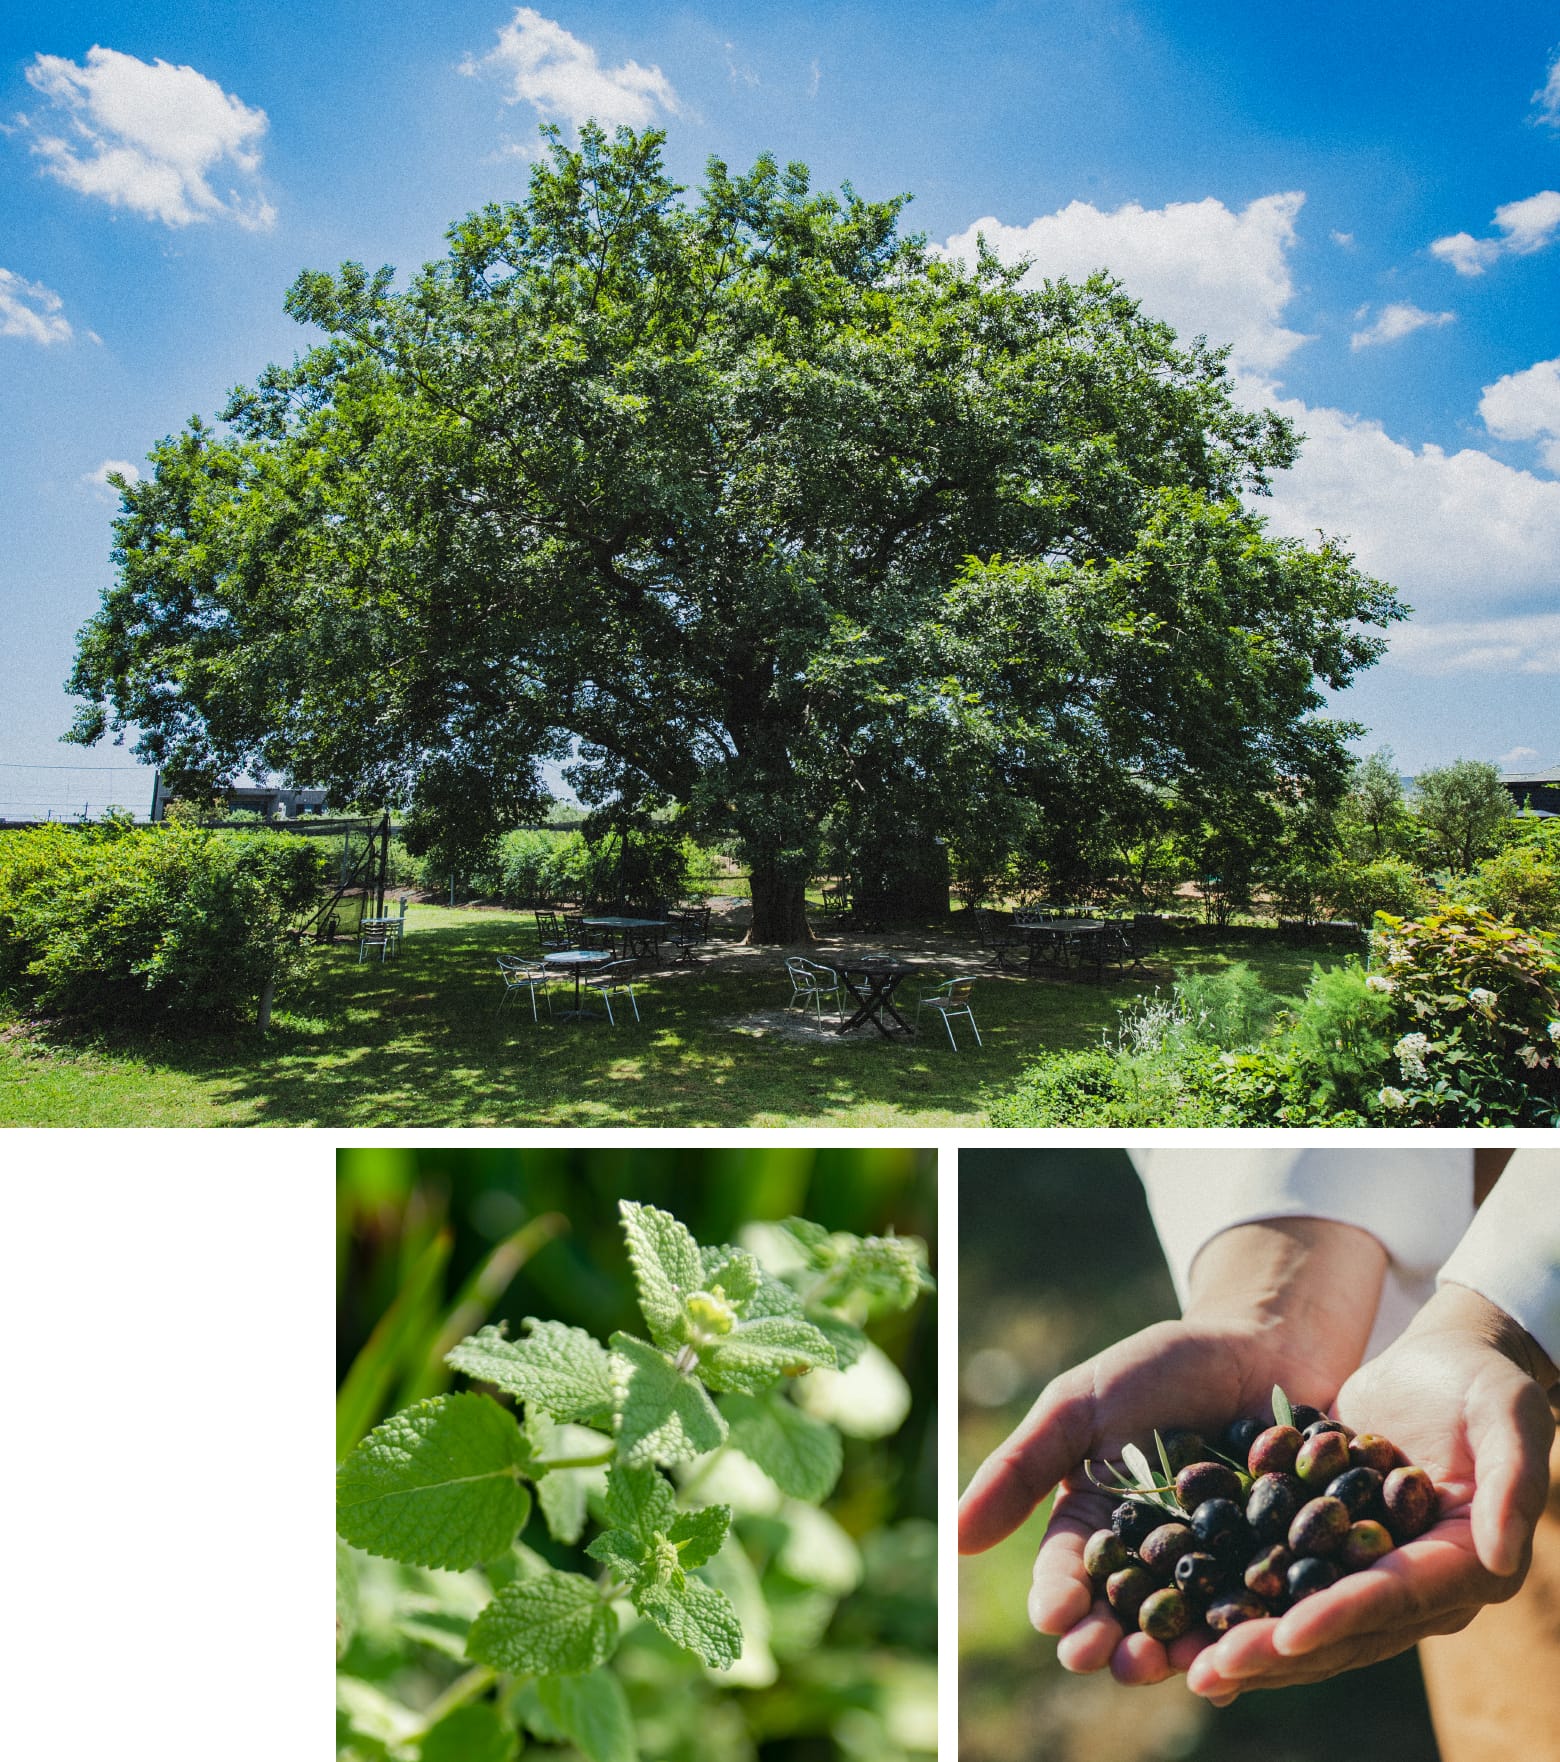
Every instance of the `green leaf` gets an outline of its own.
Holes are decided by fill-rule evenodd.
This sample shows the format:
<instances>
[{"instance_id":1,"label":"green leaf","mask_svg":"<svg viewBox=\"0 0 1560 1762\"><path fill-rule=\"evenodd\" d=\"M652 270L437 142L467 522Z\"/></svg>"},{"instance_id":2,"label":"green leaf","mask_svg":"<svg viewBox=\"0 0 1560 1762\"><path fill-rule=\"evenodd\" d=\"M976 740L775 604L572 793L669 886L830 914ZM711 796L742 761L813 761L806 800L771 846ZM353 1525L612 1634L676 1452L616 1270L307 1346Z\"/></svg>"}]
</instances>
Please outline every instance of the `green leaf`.
<instances>
[{"instance_id":1,"label":"green leaf","mask_svg":"<svg viewBox=\"0 0 1560 1762\"><path fill-rule=\"evenodd\" d=\"M719 1446L726 1438L726 1425L704 1387L679 1372L668 1357L647 1344L621 1333L612 1335L611 1345L623 1364L625 1376L621 1395L618 1446L625 1460L632 1465L654 1462L673 1463L695 1457Z\"/></svg>"},{"instance_id":2,"label":"green leaf","mask_svg":"<svg viewBox=\"0 0 1560 1762\"><path fill-rule=\"evenodd\" d=\"M465 1393L425 1400L384 1422L355 1448L337 1475L337 1524L339 1535L363 1550L408 1564L458 1569L469 1567L508 1548L530 1512L530 1496L516 1476L529 1460L529 1450L512 1416L496 1402L484 1395Z\"/></svg>"},{"instance_id":3,"label":"green leaf","mask_svg":"<svg viewBox=\"0 0 1560 1762\"><path fill-rule=\"evenodd\" d=\"M336 1654L338 1662L349 1647L357 1626L358 1612L358 1578L356 1564L346 1543L338 1537L336 1545L336 1585L337 1621Z\"/></svg>"},{"instance_id":4,"label":"green leaf","mask_svg":"<svg viewBox=\"0 0 1560 1762\"><path fill-rule=\"evenodd\" d=\"M773 1385L785 1372L835 1366L835 1351L826 1337L802 1317L793 1315L768 1315L740 1322L732 1332L700 1350L699 1376L714 1389L757 1393Z\"/></svg>"},{"instance_id":5,"label":"green leaf","mask_svg":"<svg viewBox=\"0 0 1560 1762\"><path fill-rule=\"evenodd\" d=\"M518 1734L492 1703L483 1702L456 1708L429 1730L421 1745L420 1762L513 1762L519 1751Z\"/></svg>"},{"instance_id":6,"label":"green leaf","mask_svg":"<svg viewBox=\"0 0 1560 1762\"><path fill-rule=\"evenodd\" d=\"M649 1544L641 1541L625 1529L616 1528L600 1532L584 1550L591 1557L613 1568L619 1578L626 1584L636 1584L641 1577L643 1565Z\"/></svg>"},{"instance_id":7,"label":"green leaf","mask_svg":"<svg viewBox=\"0 0 1560 1762\"><path fill-rule=\"evenodd\" d=\"M1272 1409L1276 1425L1293 1428L1294 1418L1292 1407L1287 1396L1281 1387L1275 1383L1272 1393Z\"/></svg>"},{"instance_id":8,"label":"green leaf","mask_svg":"<svg viewBox=\"0 0 1560 1762\"><path fill-rule=\"evenodd\" d=\"M473 1624L466 1646L469 1659L501 1670L542 1675L583 1673L605 1663L616 1646L618 1619L591 1579L549 1568L505 1586Z\"/></svg>"},{"instance_id":9,"label":"green leaf","mask_svg":"<svg viewBox=\"0 0 1560 1762\"><path fill-rule=\"evenodd\" d=\"M813 1419L775 1391L756 1397L738 1393L726 1396L720 1406L729 1426L731 1443L758 1465L784 1494L818 1504L832 1492L841 1471L843 1452L841 1437L831 1426Z\"/></svg>"},{"instance_id":10,"label":"green leaf","mask_svg":"<svg viewBox=\"0 0 1560 1762\"><path fill-rule=\"evenodd\" d=\"M500 1327L486 1327L448 1352L445 1363L476 1379L488 1382L529 1404L534 1402L555 1419L589 1419L604 1416L612 1407L610 1355L588 1332L559 1323L526 1318L527 1336L517 1342L506 1339Z\"/></svg>"},{"instance_id":11,"label":"green leaf","mask_svg":"<svg viewBox=\"0 0 1560 1762\"><path fill-rule=\"evenodd\" d=\"M558 1425L539 1407L532 1405L526 1407L522 1429L533 1453L532 1473L535 1479L535 1496L552 1538L571 1545L577 1543L585 1528L590 1491L605 1488L606 1470L604 1466L545 1469L547 1460L569 1460L611 1453L612 1441L599 1432L574 1424Z\"/></svg>"},{"instance_id":12,"label":"green leaf","mask_svg":"<svg viewBox=\"0 0 1560 1762\"><path fill-rule=\"evenodd\" d=\"M648 1585L634 1593L635 1606L678 1645L690 1650L715 1668L726 1668L736 1661L742 1651L742 1629L730 1601L720 1592L691 1575L681 1584Z\"/></svg>"},{"instance_id":13,"label":"green leaf","mask_svg":"<svg viewBox=\"0 0 1560 1762\"><path fill-rule=\"evenodd\" d=\"M343 1380L336 1399L337 1462L341 1462L369 1430L375 1414L383 1410L390 1384L425 1347L438 1288L453 1239L448 1231L441 1231L426 1247L403 1278L395 1300L381 1318Z\"/></svg>"},{"instance_id":14,"label":"green leaf","mask_svg":"<svg viewBox=\"0 0 1560 1762\"><path fill-rule=\"evenodd\" d=\"M727 1245L701 1249L701 1289L712 1292L718 1285L727 1301L739 1310L744 1310L759 1289L763 1276L756 1258L745 1250Z\"/></svg>"},{"instance_id":15,"label":"green leaf","mask_svg":"<svg viewBox=\"0 0 1560 1762\"><path fill-rule=\"evenodd\" d=\"M714 1505L679 1515L666 1533L669 1540L678 1546L680 1564L685 1571L701 1566L719 1552L729 1531L732 1517L731 1507L723 1505Z\"/></svg>"},{"instance_id":16,"label":"green leaf","mask_svg":"<svg viewBox=\"0 0 1560 1762\"><path fill-rule=\"evenodd\" d=\"M703 1269L699 1247L692 1235L676 1218L656 1208L626 1200L619 1205L642 1310L655 1343L673 1350L682 1340L683 1303L686 1297L702 1287Z\"/></svg>"},{"instance_id":17,"label":"green leaf","mask_svg":"<svg viewBox=\"0 0 1560 1762\"><path fill-rule=\"evenodd\" d=\"M833 1346L836 1356L836 1368L842 1371L847 1370L859 1360L868 1345L868 1337L863 1330L828 1313L813 1313L807 1318Z\"/></svg>"},{"instance_id":18,"label":"green leaf","mask_svg":"<svg viewBox=\"0 0 1560 1762\"><path fill-rule=\"evenodd\" d=\"M615 1464L608 1473L605 1509L608 1524L627 1531L640 1541L648 1544L657 1533L666 1534L676 1514L675 1494L669 1482L652 1467Z\"/></svg>"},{"instance_id":19,"label":"green leaf","mask_svg":"<svg viewBox=\"0 0 1560 1762\"><path fill-rule=\"evenodd\" d=\"M1163 1472L1166 1481L1173 1483L1175 1478L1165 1445L1159 1432L1156 1428L1152 1434Z\"/></svg>"},{"instance_id":20,"label":"green leaf","mask_svg":"<svg viewBox=\"0 0 1560 1762\"><path fill-rule=\"evenodd\" d=\"M599 1670L581 1676L540 1678L536 1686L541 1706L561 1735L574 1745L589 1762L637 1762L637 1747L626 1695L614 1672Z\"/></svg>"}]
</instances>

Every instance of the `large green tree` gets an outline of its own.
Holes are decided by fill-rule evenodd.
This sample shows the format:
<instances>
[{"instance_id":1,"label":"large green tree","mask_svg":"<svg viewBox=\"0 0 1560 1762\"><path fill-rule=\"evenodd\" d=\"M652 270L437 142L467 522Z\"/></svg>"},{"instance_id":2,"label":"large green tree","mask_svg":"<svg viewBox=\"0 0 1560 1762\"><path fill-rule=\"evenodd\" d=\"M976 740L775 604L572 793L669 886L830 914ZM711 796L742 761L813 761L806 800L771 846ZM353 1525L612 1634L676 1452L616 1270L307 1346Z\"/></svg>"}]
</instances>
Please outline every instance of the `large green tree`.
<instances>
[{"instance_id":1,"label":"large green tree","mask_svg":"<svg viewBox=\"0 0 1560 1762\"><path fill-rule=\"evenodd\" d=\"M584 128L577 149L554 137L522 203L489 207L451 228L448 254L395 293L390 270L303 274L287 303L327 341L233 396L217 429L198 421L154 450L152 473L122 490L115 581L82 636L71 687L87 699L76 738L134 724L140 752L193 781L260 765L330 787L339 798L403 804L428 835L478 841L538 806L542 761L567 759L588 802L682 803L700 827L738 834L752 866L756 940L803 936L800 892L831 814L958 840L1034 791L1052 820L1125 793L1128 774L1206 800L1337 770L1336 726L1317 720L1317 681L1340 685L1378 650L1356 625L1397 616L1395 601L1336 552L1270 541L1237 501L1296 456L1289 426L1232 400L1219 351L1178 342L1105 277L1031 288L989 256L963 268L897 231L903 203L813 192L805 168L761 160L744 176L714 161L693 203L664 172L659 134Z\"/></svg>"}]
</instances>

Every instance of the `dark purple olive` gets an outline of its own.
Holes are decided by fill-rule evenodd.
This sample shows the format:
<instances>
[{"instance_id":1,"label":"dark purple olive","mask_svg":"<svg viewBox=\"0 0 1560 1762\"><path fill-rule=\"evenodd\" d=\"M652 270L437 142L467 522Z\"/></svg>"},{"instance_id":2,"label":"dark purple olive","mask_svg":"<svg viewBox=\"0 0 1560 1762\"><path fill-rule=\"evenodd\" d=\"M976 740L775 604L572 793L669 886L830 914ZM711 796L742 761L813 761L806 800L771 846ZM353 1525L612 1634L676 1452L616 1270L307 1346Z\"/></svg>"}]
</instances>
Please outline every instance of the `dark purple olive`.
<instances>
[{"instance_id":1,"label":"dark purple olive","mask_svg":"<svg viewBox=\"0 0 1560 1762\"><path fill-rule=\"evenodd\" d=\"M1166 1643L1178 1637L1186 1631L1191 1621L1191 1610L1185 1597L1180 1591L1172 1588L1163 1588L1155 1591L1145 1599L1139 1609L1138 1624L1141 1631L1153 1638Z\"/></svg>"},{"instance_id":2,"label":"dark purple olive","mask_svg":"<svg viewBox=\"0 0 1560 1762\"><path fill-rule=\"evenodd\" d=\"M1254 1480L1246 1505L1245 1516L1255 1539L1260 1543L1275 1543L1287 1536L1289 1526L1302 1501L1301 1485L1294 1477L1285 1474L1267 1473Z\"/></svg>"},{"instance_id":3,"label":"dark purple olive","mask_svg":"<svg viewBox=\"0 0 1560 1762\"><path fill-rule=\"evenodd\" d=\"M1336 1582L1340 1576L1338 1567L1330 1560L1311 1557L1296 1560L1288 1570L1287 1589L1290 1600L1296 1601L1327 1588Z\"/></svg>"},{"instance_id":4,"label":"dark purple olive","mask_svg":"<svg viewBox=\"0 0 1560 1762\"><path fill-rule=\"evenodd\" d=\"M1279 1601L1287 1595L1286 1575L1293 1562L1293 1556L1286 1546L1273 1545L1252 1559L1245 1569L1243 1577L1246 1589L1269 1601Z\"/></svg>"},{"instance_id":5,"label":"dark purple olive","mask_svg":"<svg viewBox=\"0 0 1560 1762\"><path fill-rule=\"evenodd\" d=\"M1340 1500L1325 1495L1311 1500L1299 1510L1291 1524L1287 1539L1288 1546L1297 1557L1333 1555L1340 1548L1350 1526L1350 1517L1347 1509Z\"/></svg>"},{"instance_id":6,"label":"dark purple olive","mask_svg":"<svg viewBox=\"0 0 1560 1762\"><path fill-rule=\"evenodd\" d=\"M1136 1549L1153 1529L1166 1521L1166 1514L1161 1509L1144 1501L1128 1498L1120 1503L1111 1513L1111 1526L1119 1538L1130 1548Z\"/></svg>"},{"instance_id":7,"label":"dark purple olive","mask_svg":"<svg viewBox=\"0 0 1560 1762\"><path fill-rule=\"evenodd\" d=\"M1253 1441L1247 1456L1248 1470L1254 1478L1270 1473L1288 1474L1293 1472L1301 1440L1300 1434L1294 1427L1272 1426L1261 1432Z\"/></svg>"},{"instance_id":8,"label":"dark purple olive","mask_svg":"<svg viewBox=\"0 0 1560 1762\"><path fill-rule=\"evenodd\" d=\"M1340 1420L1324 1417L1314 1422L1303 1431L1302 1438L1308 1439L1324 1431L1338 1432L1347 1441L1352 1439L1354 1435L1353 1429Z\"/></svg>"},{"instance_id":9,"label":"dark purple olive","mask_svg":"<svg viewBox=\"0 0 1560 1762\"><path fill-rule=\"evenodd\" d=\"M1325 1417L1320 1409L1306 1404L1292 1404L1292 1425L1303 1434L1306 1429Z\"/></svg>"},{"instance_id":10,"label":"dark purple olive","mask_svg":"<svg viewBox=\"0 0 1560 1762\"><path fill-rule=\"evenodd\" d=\"M1194 1551L1183 1555L1177 1562L1174 1573L1176 1586L1190 1597L1200 1602L1206 1602L1220 1593L1229 1584L1229 1575L1224 1567L1212 1554L1200 1551Z\"/></svg>"},{"instance_id":11,"label":"dark purple olive","mask_svg":"<svg viewBox=\"0 0 1560 1762\"><path fill-rule=\"evenodd\" d=\"M1326 1495L1340 1500L1347 1508L1352 1519L1361 1519L1376 1506L1380 1498L1383 1484L1382 1477L1374 1470L1364 1467L1352 1467L1337 1475L1325 1488Z\"/></svg>"},{"instance_id":12,"label":"dark purple olive","mask_svg":"<svg viewBox=\"0 0 1560 1762\"><path fill-rule=\"evenodd\" d=\"M1320 1490L1349 1467L1348 1443L1339 1432L1323 1431L1313 1435L1303 1441L1296 1457L1295 1474L1311 1490Z\"/></svg>"},{"instance_id":13,"label":"dark purple olive","mask_svg":"<svg viewBox=\"0 0 1560 1762\"><path fill-rule=\"evenodd\" d=\"M1225 1454L1240 1462L1246 1461L1253 1441L1264 1428L1264 1421L1252 1418L1238 1419L1228 1427L1223 1437L1221 1446Z\"/></svg>"},{"instance_id":14,"label":"dark purple olive","mask_svg":"<svg viewBox=\"0 0 1560 1762\"><path fill-rule=\"evenodd\" d=\"M1172 1475L1193 1464L1208 1459L1208 1449L1202 1437L1197 1432L1184 1429L1173 1429L1161 1435Z\"/></svg>"},{"instance_id":15,"label":"dark purple olive","mask_svg":"<svg viewBox=\"0 0 1560 1762\"><path fill-rule=\"evenodd\" d=\"M1393 1542L1388 1532L1381 1524L1371 1520L1363 1520L1353 1524L1343 1542L1338 1557L1345 1572L1353 1572L1373 1564L1393 1549Z\"/></svg>"},{"instance_id":16,"label":"dark purple olive","mask_svg":"<svg viewBox=\"0 0 1560 1762\"><path fill-rule=\"evenodd\" d=\"M1228 1498L1210 1498L1198 1506L1191 1516L1191 1528L1204 1550L1220 1555L1232 1549L1241 1554L1249 1553L1250 1534L1241 1505Z\"/></svg>"},{"instance_id":17,"label":"dark purple olive","mask_svg":"<svg viewBox=\"0 0 1560 1762\"><path fill-rule=\"evenodd\" d=\"M1111 1575L1106 1584L1106 1596L1111 1607L1127 1627L1135 1626L1142 1603L1160 1587L1151 1573L1140 1565L1133 1565Z\"/></svg>"},{"instance_id":18,"label":"dark purple olive","mask_svg":"<svg viewBox=\"0 0 1560 1762\"><path fill-rule=\"evenodd\" d=\"M1203 1461L1189 1465L1178 1473L1175 1482L1176 1497L1184 1511L1192 1512L1206 1500L1218 1498L1234 1500L1242 1498L1242 1484L1236 1472L1222 1463Z\"/></svg>"},{"instance_id":19,"label":"dark purple olive","mask_svg":"<svg viewBox=\"0 0 1560 1762\"><path fill-rule=\"evenodd\" d=\"M1126 1568L1131 1562L1127 1546L1112 1529L1104 1529L1093 1533L1085 1544L1083 1558L1085 1569L1097 1584L1102 1583L1113 1574Z\"/></svg>"},{"instance_id":20,"label":"dark purple olive","mask_svg":"<svg viewBox=\"0 0 1560 1762\"><path fill-rule=\"evenodd\" d=\"M1213 1632L1222 1633L1249 1620L1266 1618L1270 1612L1262 1600L1250 1591L1228 1593L1210 1604L1204 1615L1204 1622Z\"/></svg>"},{"instance_id":21,"label":"dark purple olive","mask_svg":"<svg viewBox=\"0 0 1560 1762\"><path fill-rule=\"evenodd\" d=\"M1355 1466L1369 1467L1385 1478L1401 1461L1400 1453L1388 1439L1375 1434L1357 1434L1350 1441L1349 1450L1351 1463Z\"/></svg>"},{"instance_id":22,"label":"dark purple olive","mask_svg":"<svg viewBox=\"0 0 1560 1762\"><path fill-rule=\"evenodd\" d=\"M1198 1546L1198 1540L1189 1526L1183 1523L1165 1522L1149 1533L1139 1548L1142 1563L1161 1580L1169 1580L1178 1559Z\"/></svg>"},{"instance_id":23,"label":"dark purple olive","mask_svg":"<svg viewBox=\"0 0 1560 1762\"><path fill-rule=\"evenodd\" d=\"M1399 1544L1422 1534L1433 1522L1438 1512L1438 1496L1427 1471L1417 1467L1399 1467L1388 1474L1383 1484L1382 1495L1386 1513L1386 1526Z\"/></svg>"}]
</instances>

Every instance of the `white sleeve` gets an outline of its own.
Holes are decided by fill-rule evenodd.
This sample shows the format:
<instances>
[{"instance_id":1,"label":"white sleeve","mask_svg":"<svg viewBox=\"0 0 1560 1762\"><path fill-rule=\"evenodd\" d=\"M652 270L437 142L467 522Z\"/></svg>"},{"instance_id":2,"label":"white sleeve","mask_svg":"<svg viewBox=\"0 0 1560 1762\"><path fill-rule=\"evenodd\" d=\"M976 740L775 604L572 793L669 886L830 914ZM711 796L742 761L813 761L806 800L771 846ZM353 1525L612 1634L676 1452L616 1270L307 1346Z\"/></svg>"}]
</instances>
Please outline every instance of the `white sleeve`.
<instances>
[{"instance_id":1,"label":"white sleeve","mask_svg":"<svg viewBox=\"0 0 1560 1762\"><path fill-rule=\"evenodd\" d=\"M1436 1274L1473 1219L1473 1157L1470 1149L1393 1146L1389 1149L1362 1147L1191 1150L1154 1148L1132 1152L1183 1309L1188 1298L1190 1270L1199 1250L1214 1236L1240 1224L1280 1217L1313 1217L1350 1224L1376 1235L1388 1254L1388 1268L1367 1353L1372 1356L1398 1334L1432 1292Z\"/></svg>"},{"instance_id":2,"label":"white sleeve","mask_svg":"<svg viewBox=\"0 0 1560 1762\"><path fill-rule=\"evenodd\" d=\"M1520 1149L1515 1152L1463 1238L1441 1268L1439 1280L1452 1281L1478 1291L1519 1323L1553 1361L1560 1365L1560 1150Z\"/></svg>"}]
</instances>

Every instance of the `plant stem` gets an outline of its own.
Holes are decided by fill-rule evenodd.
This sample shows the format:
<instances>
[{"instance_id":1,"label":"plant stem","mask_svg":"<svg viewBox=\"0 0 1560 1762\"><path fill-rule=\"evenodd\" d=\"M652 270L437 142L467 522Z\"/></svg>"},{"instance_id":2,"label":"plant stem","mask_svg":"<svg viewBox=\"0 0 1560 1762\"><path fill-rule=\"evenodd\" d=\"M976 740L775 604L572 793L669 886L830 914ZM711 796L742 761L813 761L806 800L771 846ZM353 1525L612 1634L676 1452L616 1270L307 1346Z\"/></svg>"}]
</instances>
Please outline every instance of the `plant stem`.
<instances>
[{"instance_id":1,"label":"plant stem","mask_svg":"<svg viewBox=\"0 0 1560 1762\"><path fill-rule=\"evenodd\" d=\"M458 1678L427 1708L418 1737L426 1736L428 1732L452 1711L475 1700L497 1680L494 1670L486 1666L477 1666Z\"/></svg>"},{"instance_id":2,"label":"plant stem","mask_svg":"<svg viewBox=\"0 0 1560 1762\"><path fill-rule=\"evenodd\" d=\"M603 1452L591 1455L568 1458L538 1460L533 1466L540 1472L547 1472L557 1470L586 1468L610 1464L615 1459L615 1451L610 1448Z\"/></svg>"}]
</instances>

